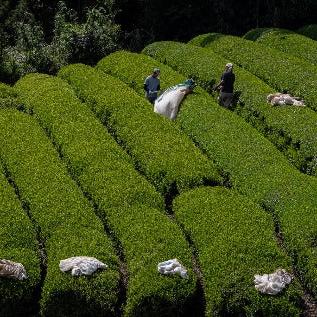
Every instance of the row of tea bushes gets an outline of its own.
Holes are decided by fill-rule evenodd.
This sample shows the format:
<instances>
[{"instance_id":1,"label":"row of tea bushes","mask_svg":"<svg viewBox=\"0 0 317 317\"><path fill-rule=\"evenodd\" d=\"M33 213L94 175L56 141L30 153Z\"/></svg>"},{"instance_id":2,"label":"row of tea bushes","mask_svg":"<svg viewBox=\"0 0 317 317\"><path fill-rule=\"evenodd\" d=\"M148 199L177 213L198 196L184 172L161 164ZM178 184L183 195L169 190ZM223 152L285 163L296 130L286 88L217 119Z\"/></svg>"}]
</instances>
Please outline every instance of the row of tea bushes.
<instances>
[{"instance_id":1,"label":"row of tea bushes","mask_svg":"<svg viewBox=\"0 0 317 317\"><path fill-rule=\"evenodd\" d=\"M211 49L215 52L229 59L236 64L244 68L259 77L273 87L281 92L286 91L294 95L304 99L306 105L317 111L317 97L316 93L317 77L316 66L304 60L254 42L234 36L229 36L211 33L200 36L190 41L190 43L202 46Z\"/></svg>"},{"instance_id":2,"label":"row of tea bushes","mask_svg":"<svg viewBox=\"0 0 317 317\"><path fill-rule=\"evenodd\" d=\"M19 103L17 93L14 88L6 84L0 82L0 108L4 108L17 107Z\"/></svg>"},{"instance_id":3,"label":"row of tea bushes","mask_svg":"<svg viewBox=\"0 0 317 317\"><path fill-rule=\"evenodd\" d=\"M47 258L47 270L41 295L41 313L46 316L77 316L81 314L99 316L107 314L113 315L118 298L118 285L119 281L118 262L110 240L105 236L102 224L95 215L93 209L75 183L68 175L65 166L61 163L55 150L36 120L27 115L12 109L7 109L1 111L0 122L0 155L11 177L18 189L22 200L29 209L32 219L37 223L39 234L44 245ZM59 260L78 255L93 256L107 264L109 268L89 280L83 277L74 278L69 274L62 273L59 269Z\"/></svg>"},{"instance_id":4,"label":"row of tea bushes","mask_svg":"<svg viewBox=\"0 0 317 317\"><path fill-rule=\"evenodd\" d=\"M310 24L312 25L307 25L297 30L297 33L301 34L314 40L317 40L317 24Z\"/></svg>"},{"instance_id":5,"label":"row of tea bushes","mask_svg":"<svg viewBox=\"0 0 317 317\"><path fill-rule=\"evenodd\" d=\"M42 74L31 74L26 76L17 83L16 87L27 110L33 114L52 138L58 148L72 175L81 185L83 191L89 193L97 203L102 195L103 208L112 208L125 205L145 204L154 208L163 209L164 205L162 197L156 192L154 187L149 184L146 179L134 170L131 159L127 154L116 142L88 107L79 100L69 85L63 79Z\"/></svg>"},{"instance_id":6,"label":"row of tea bushes","mask_svg":"<svg viewBox=\"0 0 317 317\"><path fill-rule=\"evenodd\" d=\"M278 266L284 264L289 267L288 263L278 250L274 236L274 229L271 217L254 204L249 202L244 198L220 188L218 189L203 188L193 191L193 194L185 193L176 198L176 207L179 200L183 202L186 196L186 203L181 203L185 210L178 214L175 207L177 220L184 226L198 250L198 257L202 270L206 294L207 310L206 315L210 316L214 313L232 314L236 315L251 310L272 313L282 312L281 306L285 307L284 315L298 315L298 309L293 306L285 303L287 299L277 303L273 302L269 303L264 301L256 293L251 282L255 271L264 269L273 270L274 264ZM160 64L147 56L125 52L118 52L110 55L99 62L97 67L119 78L126 83L133 85L139 93L143 94L142 79L148 68L160 67L162 76L164 76L164 84L171 85L183 81L184 77L173 72L166 66ZM237 257L234 265L228 265L223 258L223 252L229 252L229 245L232 240L228 241L228 245L221 244L210 235L215 226L229 239L230 233L230 228L237 231L237 237L232 245L232 249L243 250L247 258ZM235 213L232 217L240 218L241 222L240 230L238 232L238 224L234 225L231 218L231 225L229 219L219 221L219 217L211 224L212 214L219 208L219 216L226 208L228 212L223 214L225 219L230 212ZM181 109L179 117L183 116L184 106L187 110L189 100L194 97L198 98L196 94L187 98ZM263 247L256 251L267 255L266 263L259 258L254 250L261 245ZM206 203L212 198L219 203L213 209ZM249 242L253 240L259 237L254 249L250 247ZM199 108L199 103L196 99L196 104L191 104L192 109ZM243 267L245 261L250 267L248 273ZM215 278L211 276L213 271L215 276L219 275L219 280L215 284ZM214 257L216 247L219 245L218 258ZM287 296L294 299L293 288ZM227 300L232 301L226 307L222 302L226 302ZM249 237L250 240L243 242L243 236ZM281 262L275 261L277 253ZM232 271L237 274L235 281ZM266 230L262 235L259 230ZM191 199L187 209L184 208ZM259 221L263 222L259 229ZM273 266L268 268L268 262ZM245 302L250 303L248 308ZM247 227L245 221L249 220ZM237 207L237 201L241 203ZM267 247L268 253L264 251ZM201 124L200 128L205 129ZM202 111L202 116L206 115ZM217 194L213 195L214 190ZM254 233L255 237L251 238ZM208 251L212 248L212 252Z\"/></svg>"},{"instance_id":7,"label":"row of tea bushes","mask_svg":"<svg viewBox=\"0 0 317 317\"><path fill-rule=\"evenodd\" d=\"M291 55L304 59L313 64L317 64L317 42L309 38L299 34L284 29L270 28L259 28L248 31L244 36L245 39L255 41L267 47L272 47L270 48L276 49L285 53Z\"/></svg>"},{"instance_id":8,"label":"row of tea bushes","mask_svg":"<svg viewBox=\"0 0 317 317\"><path fill-rule=\"evenodd\" d=\"M235 111L268 137L289 159L296 167L310 174L317 174L315 163L311 159L317 156L317 141L315 137L317 134L317 114L312 110L306 107L272 107L266 100L267 95L273 92L272 88L247 71L239 67L235 67L234 71L236 75L235 90L240 92L239 101ZM212 51L207 49L175 42L159 42L150 45L146 48L146 52L158 59L167 63L172 67L182 73L188 76L194 76L201 85L207 89L211 82L219 82L225 65L228 61Z\"/></svg>"},{"instance_id":9,"label":"row of tea bushes","mask_svg":"<svg viewBox=\"0 0 317 317\"><path fill-rule=\"evenodd\" d=\"M122 160L123 155L118 153L122 151L103 127L86 105L80 103L67 83L59 78L38 74L34 74L24 77L18 84L18 89L22 96L26 108L32 110L35 116L48 131L53 141L60 150L66 160L70 170L81 186L89 195L97 206L101 217L120 242L127 264L128 283L127 302L124 311L124 316L153 316L174 315L182 310L194 295L196 281L191 268L191 253L181 230L162 212L163 206L162 198L144 178L140 176L126 160ZM157 263L175 257L179 258L189 270L190 280L160 276L157 271ZM78 162L85 162L81 169L78 168Z\"/></svg>"},{"instance_id":10,"label":"row of tea bushes","mask_svg":"<svg viewBox=\"0 0 317 317\"><path fill-rule=\"evenodd\" d=\"M192 143L189 138L182 133L167 119L153 113L151 105L138 95L130 88L117 79L105 74L85 65L71 65L61 69L58 75L69 82L74 88L80 98L85 101L96 114L115 135L117 139L132 157L138 170L165 196L170 196L187 189L207 183L219 183L221 179L216 168Z\"/></svg>"},{"instance_id":11,"label":"row of tea bushes","mask_svg":"<svg viewBox=\"0 0 317 317\"><path fill-rule=\"evenodd\" d=\"M4 171L1 165L0 170L0 238L1 244L0 249L1 259L5 259L24 264L27 274L27 279L22 281L1 278L0 289L1 294L0 303L0 316L28 316L33 312L34 306L34 297L36 297L36 291L40 283L40 264L39 255L35 232L32 223L23 209L20 202L17 198L12 187L8 183L4 175Z\"/></svg>"},{"instance_id":12,"label":"row of tea bushes","mask_svg":"<svg viewBox=\"0 0 317 317\"><path fill-rule=\"evenodd\" d=\"M280 296L263 296L255 289L253 279L255 274L263 274L274 271L278 268L283 268L292 273L291 262L277 245L274 233L274 225L271 216L258 206L245 197L232 190L218 187L210 188L205 187L186 192L175 199L173 206L177 220L184 226L185 230L190 233L198 254L203 276L203 283L205 287L206 307L206 316L253 316L257 315L268 316L299 316L300 312L299 305L301 293L298 283L294 280Z\"/></svg>"},{"instance_id":13,"label":"row of tea bushes","mask_svg":"<svg viewBox=\"0 0 317 317\"><path fill-rule=\"evenodd\" d=\"M187 133L198 146L229 175L231 184L236 190L245 195L255 202L262 205L274 214L284 236L284 243L290 255L292 255L296 265L302 277L313 292L317 294L317 277L315 268L316 258L313 244L317 222L315 215L317 203L317 184L316 179L302 174L292 167L283 155L267 140L235 114L217 105L213 99L204 91L197 86L193 95L189 95L183 103L176 121L185 133ZM139 92L145 74L154 67L160 67L165 86L172 86L176 83L184 81L185 77L177 73L167 66L147 56L125 52L118 52L110 55L99 62L98 67L106 72L110 72L128 83L138 83L134 85Z\"/></svg>"}]
</instances>

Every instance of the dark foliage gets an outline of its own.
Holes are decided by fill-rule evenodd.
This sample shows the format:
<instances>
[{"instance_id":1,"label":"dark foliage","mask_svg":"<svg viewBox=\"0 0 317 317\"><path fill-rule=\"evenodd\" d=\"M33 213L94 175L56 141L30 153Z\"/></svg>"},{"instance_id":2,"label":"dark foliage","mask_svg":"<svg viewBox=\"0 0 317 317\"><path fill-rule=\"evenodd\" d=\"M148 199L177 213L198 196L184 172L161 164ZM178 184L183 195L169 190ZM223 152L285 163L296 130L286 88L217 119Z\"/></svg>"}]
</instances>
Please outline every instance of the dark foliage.
<instances>
[{"instance_id":1,"label":"dark foliage","mask_svg":"<svg viewBox=\"0 0 317 317\"><path fill-rule=\"evenodd\" d=\"M135 51L139 51L149 43L159 40L175 40L186 41L199 34L210 32L217 32L237 35L241 35L255 27L279 27L294 30L308 24L316 23L315 18L317 14L317 1L313 0L191 0L184 1L178 0L67 0L63 2L57 0L46 1L42 0L1 0L0 5L0 81L13 82L26 73L34 71L40 71L54 74L63 65L75 62L80 62L92 65L104 56L121 47Z\"/></svg>"}]
</instances>

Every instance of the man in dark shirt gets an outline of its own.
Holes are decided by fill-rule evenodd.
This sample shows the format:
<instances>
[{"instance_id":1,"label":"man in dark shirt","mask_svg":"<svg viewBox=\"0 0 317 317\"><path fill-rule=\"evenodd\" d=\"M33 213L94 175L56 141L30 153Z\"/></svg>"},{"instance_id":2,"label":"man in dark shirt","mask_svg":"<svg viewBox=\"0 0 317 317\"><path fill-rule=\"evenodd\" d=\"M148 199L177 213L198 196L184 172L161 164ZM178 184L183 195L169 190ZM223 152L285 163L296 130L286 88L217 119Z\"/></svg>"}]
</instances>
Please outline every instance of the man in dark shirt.
<instances>
[{"instance_id":1,"label":"man in dark shirt","mask_svg":"<svg viewBox=\"0 0 317 317\"><path fill-rule=\"evenodd\" d=\"M160 73L160 69L156 68L154 68L154 69L151 75L150 75L145 79L144 86L145 94L147 99L148 99L153 105L158 95L158 91L160 90L160 81L159 77Z\"/></svg>"},{"instance_id":2,"label":"man in dark shirt","mask_svg":"<svg viewBox=\"0 0 317 317\"><path fill-rule=\"evenodd\" d=\"M219 101L220 105L221 105L227 108L230 106L233 98L233 88L235 80L235 75L233 72L233 64L231 63L227 63L225 67L225 70L221 77L221 82L217 85L216 85L214 89L216 90L220 89Z\"/></svg>"}]
</instances>

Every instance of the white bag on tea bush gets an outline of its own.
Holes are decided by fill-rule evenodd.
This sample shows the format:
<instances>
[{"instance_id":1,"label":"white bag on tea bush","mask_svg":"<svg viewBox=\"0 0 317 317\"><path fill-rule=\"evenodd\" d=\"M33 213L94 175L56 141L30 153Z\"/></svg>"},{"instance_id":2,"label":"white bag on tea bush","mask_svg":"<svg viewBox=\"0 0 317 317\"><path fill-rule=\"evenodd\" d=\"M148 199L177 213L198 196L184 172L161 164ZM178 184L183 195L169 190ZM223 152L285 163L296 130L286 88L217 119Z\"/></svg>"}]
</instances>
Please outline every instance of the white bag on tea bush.
<instances>
[{"instance_id":1,"label":"white bag on tea bush","mask_svg":"<svg viewBox=\"0 0 317 317\"><path fill-rule=\"evenodd\" d=\"M291 275L287 273L284 269L279 269L274 272L275 273L269 274L259 275L255 275L254 284L255 282L255 287L259 292L272 295L275 295L282 291L291 281L292 279Z\"/></svg>"},{"instance_id":2,"label":"white bag on tea bush","mask_svg":"<svg viewBox=\"0 0 317 317\"><path fill-rule=\"evenodd\" d=\"M157 269L158 267L158 272L165 275L173 275L177 274L181 276L183 278L188 278L187 271L185 267L181 265L179 261L176 259L172 259L167 261L159 263Z\"/></svg>"},{"instance_id":3,"label":"white bag on tea bush","mask_svg":"<svg viewBox=\"0 0 317 317\"><path fill-rule=\"evenodd\" d=\"M101 269L106 269L107 265L105 264L93 257L81 256L77 256L79 257L73 257L63 260L61 260L59 266L61 271L64 272L71 271L72 276L89 275L93 274L96 270Z\"/></svg>"},{"instance_id":4,"label":"white bag on tea bush","mask_svg":"<svg viewBox=\"0 0 317 317\"><path fill-rule=\"evenodd\" d=\"M9 260L1 259L0 262L0 277L13 278L20 280L28 279L27 278L27 276L26 271L24 267L21 263L17 263Z\"/></svg>"},{"instance_id":5,"label":"white bag on tea bush","mask_svg":"<svg viewBox=\"0 0 317 317\"><path fill-rule=\"evenodd\" d=\"M291 105L296 106L305 106L304 103L304 101L298 97L294 97L288 94L276 93L275 94L271 94L267 96L267 101L271 103L274 106L276 106Z\"/></svg>"},{"instance_id":6,"label":"white bag on tea bush","mask_svg":"<svg viewBox=\"0 0 317 317\"><path fill-rule=\"evenodd\" d=\"M192 91L195 86L194 80L190 79L183 83L169 88L162 93L155 101L154 106L154 112L158 113L172 120L176 118L179 108L179 106L185 96Z\"/></svg>"}]
</instances>

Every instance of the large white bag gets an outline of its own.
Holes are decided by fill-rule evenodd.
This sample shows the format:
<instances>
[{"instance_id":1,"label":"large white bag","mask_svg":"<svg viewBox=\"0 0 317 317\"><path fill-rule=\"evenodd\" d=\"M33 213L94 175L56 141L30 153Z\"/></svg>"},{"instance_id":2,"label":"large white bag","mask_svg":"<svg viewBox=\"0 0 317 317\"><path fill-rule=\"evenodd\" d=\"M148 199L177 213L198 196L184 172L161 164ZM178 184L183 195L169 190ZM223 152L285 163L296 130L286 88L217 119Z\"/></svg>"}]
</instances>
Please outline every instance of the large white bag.
<instances>
[{"instance_id":1,"label":"large white bag","mask_svg":"<svg viewBox=\"0 0 317 317\"><path fill-rule=\"evenodd\" d=\"M171 87L164 91L164 93L158 97L155 101L154 106L154 112L158 113L172 120L176 118L179 108L180 104L185 96L192 91L195 86L194 80L187 80L182 84Z\"/></svg>"}]
</instances>

